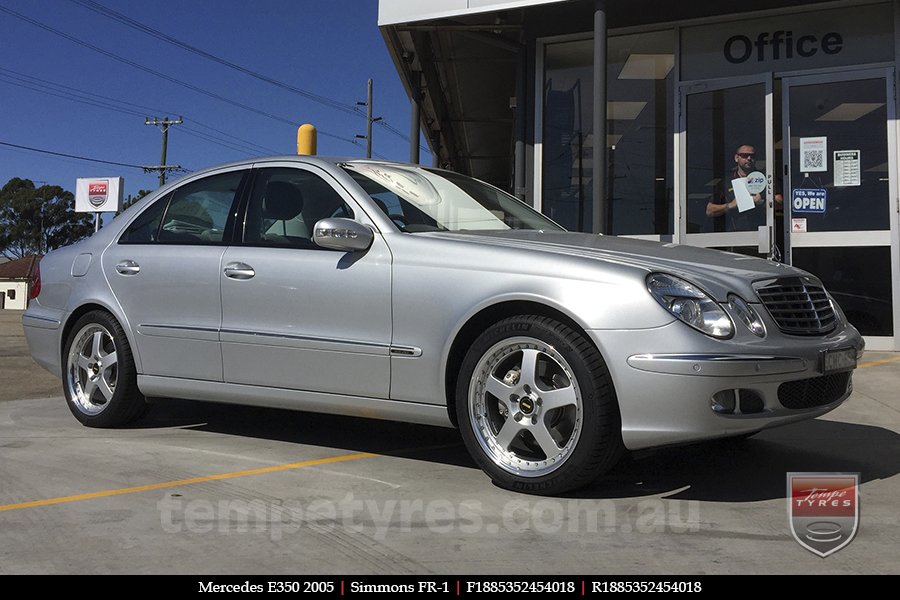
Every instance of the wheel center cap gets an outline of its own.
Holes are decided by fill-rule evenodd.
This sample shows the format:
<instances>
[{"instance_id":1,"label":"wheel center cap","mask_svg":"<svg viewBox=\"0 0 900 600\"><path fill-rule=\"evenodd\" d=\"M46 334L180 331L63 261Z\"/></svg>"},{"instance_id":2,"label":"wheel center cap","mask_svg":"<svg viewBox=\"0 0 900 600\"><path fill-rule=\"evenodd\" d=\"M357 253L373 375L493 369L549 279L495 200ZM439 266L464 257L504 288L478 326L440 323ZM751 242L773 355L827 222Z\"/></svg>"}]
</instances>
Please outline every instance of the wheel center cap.
<instances>
[{"instance_id":1,"label":"wheel center cap","mask_svg":"<svg viewBox=\"0 0 900 600\"><path fill-rule=\"evenodd\" d=\"M519 407L522 413L526 415L530 415L534 412L535 408L535 404L531 397L525 396L520 399L519 403Z\"/></svg>"}]
</instances>

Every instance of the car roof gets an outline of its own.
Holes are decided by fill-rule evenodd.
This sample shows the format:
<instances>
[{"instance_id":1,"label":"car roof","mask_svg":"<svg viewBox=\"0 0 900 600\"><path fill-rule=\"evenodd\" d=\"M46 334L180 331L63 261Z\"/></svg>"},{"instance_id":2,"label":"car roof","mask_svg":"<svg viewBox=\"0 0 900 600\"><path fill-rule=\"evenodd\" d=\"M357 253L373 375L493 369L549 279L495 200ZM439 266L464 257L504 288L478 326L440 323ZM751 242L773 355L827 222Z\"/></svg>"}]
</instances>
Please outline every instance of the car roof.
<instances>
[{"instance_id":1,"label":"car roof","mask_svg":"<svg viewBox=\"0 0 900 600\"><path fill-rule=\"evenodd\" d=\"M196 170L189 174L193 176L225 168L246 166L275 162L295 162L299 164L304 164L322 166L331 166L350 162L415 167L422 167L422 165L385 160L376 160L342 156L277 155L276 155L259 157L215 165Z\"/></svg>"}]
</instances>

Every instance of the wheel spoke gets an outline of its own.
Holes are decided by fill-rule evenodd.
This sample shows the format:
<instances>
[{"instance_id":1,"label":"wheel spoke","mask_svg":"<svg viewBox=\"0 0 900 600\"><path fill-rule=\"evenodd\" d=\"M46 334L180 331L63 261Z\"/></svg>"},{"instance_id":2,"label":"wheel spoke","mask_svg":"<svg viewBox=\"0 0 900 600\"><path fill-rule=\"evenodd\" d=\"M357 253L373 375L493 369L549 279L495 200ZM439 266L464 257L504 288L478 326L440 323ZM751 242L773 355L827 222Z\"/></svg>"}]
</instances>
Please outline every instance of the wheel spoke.
<instances>
[{"instance_id":1,"label":"wheel spoke","mask_svg":"<svg viewBox=\"0 0 900 600\"><path fill-rule=\"evenodd\" d=\"M96 382L88 377L84 383L82 387L86 402L90 402L93 395L97 388Z\"/></svg>"},{"instance_id":2,"label":"wheel spoke","mask_svg":"<svg viewBox=\"0 0 900 600\"><path fill-rule=\"evenodd\" d=\"M78 353L76 364L79 369L89 374L90 374L89 368L90 360L89 358L82 355Z\"/></svg>"},{"instance_id":3,"label":"wheel spoke","mask_svg":"<svg viewBox=\"0 0 900 600\"><path fill-rule=\"evenodd\" d=\"M100 377L97 382L97 386L100 390L106 401L108 402L112 399L113 391L108 383L104 377Z\"/></svg>"},{"instance_id":4,"label":"wheel spoke","mask_svg":"<svg viewBox=\"0 0 900 600\"><path fill-rule=\"evenodd\" d=\"M522 349L522 359L520 381L520 385L527 385L533 388L536 388L537 362L541 354L538 350L532 349Z\"/></svg>"},{"instance_id":5,"label":"wheel spoke","mask_svg":"<svg viewBox=\"0 0 900 600\"><path fill-rule=\"evenodd\" d=\"M99 357L101 353L102 341L103 333L97 330L92 336L91 344L92 348L91 352L93 357Z\"/></svg>"},{"instance_id":6,"label":"wheel spoke","mask_svg":"<svg viewBox=\"0 0 900 600\"><path fill-rule=\"evenodd\" d=\"M540 391L539 393L543 403L543 410L547 411L577 404L577 398L574 387L570 385L564 388L547 391Z\"/></svg>"},{"instance_id":7,"label":"wheel spoke","mask_svg":"<svg viewBox=\"0 0 900 600\"><path fill-rule=\"evenodd\" d=\"M530 429L530 430L541 449L548 459L556 456L559 454L560 448L542 420L536 426Z\"/></svg>"},{"instance_id":8,"label":"wheel spoke","mask_svg":"<svg viewBox=\"0 0 900 600\"><path fill-rule=\"evenodd\" d=\"M521 430L521 426L511 417L509 417L499 431L495 439L497 443L504 451L508 450L509 446L513 440Z\"/></svg>"},{"instance_id":9,"label":"wheel spoke","mask_svg":"<svg viewBox=\"0 0 900 600\"><path fill-rule=\"evenodd\" d=\"M117 364L117 353L114 351L102 357L102 364L105 371Z\"/></svg>"},{"instance_id":10,"label":"wheel spoke","mask_svg":"<svg viewBox=\"0 0 900 600\"><path fill-rule=\"evenodd\" d=\"M515 388L507 385L492 375L489 375L485 384L485 390L499 399L504 403L508 403L510 395L513 393Z\"/></svg>"}]
</instances>

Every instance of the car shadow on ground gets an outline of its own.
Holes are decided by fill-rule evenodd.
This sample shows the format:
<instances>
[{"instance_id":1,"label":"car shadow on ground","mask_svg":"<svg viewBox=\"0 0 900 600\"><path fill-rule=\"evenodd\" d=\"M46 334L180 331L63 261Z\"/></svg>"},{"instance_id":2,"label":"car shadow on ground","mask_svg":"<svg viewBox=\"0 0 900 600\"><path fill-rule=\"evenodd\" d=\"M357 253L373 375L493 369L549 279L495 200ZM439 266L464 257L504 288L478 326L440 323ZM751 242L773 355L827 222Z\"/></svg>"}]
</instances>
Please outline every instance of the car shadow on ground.
<instances>
[{"instance_id":1,"label":"car shadow on ground","mask_svg":"<svg viewBox=\"0 0 900 600\"><path fill-rule=\"evenodd\" d=\"M154 399L152 409L141 419L129 427L141 429L171 427L338 449L342 451L367 452L408 458L469 468L478 468L467 452L458 433L455 429L371 419L238 405L164 399Z\"/></svg>"},{"instance_id":2,"label":"car shadow on ground","mask_svg":"<svg viewBox=\"0 0 900 600\"><path fill-rule=\"evenodd\" d=\"M613 499L661 495L669 499L727 502L752 502L785 497L786 472L837 472L860 473L860 483L896 476L900 470L900 434L881 427L818 419L762 432L751 438L742 440L722 440L656 450L627 455L614 469L588 487L566 495L573 498ZM331 448L343 451L367 452L474 469L478 468L467 452L456 429L266 408L176 400L157 399L149 413L132 428L178 428Z\"/></svg>"},{"instance_id":3,"label":"car shadow on ground","mask_svg":"<svg viewBox=\"0 0 900 600\"><path fill-rule=\"evenodd\" d=\"M618 498L658 495L671 499L725 502L752 502L785 497L787 472L827 472L860 473L860 483L892 477L900 473L900 435L891 430L875 426L823 420L810 420L762 432L748 439L721 440L636 454L625 459L608 474L574 496L586 498Z\"/></svg>"}]
</instances>

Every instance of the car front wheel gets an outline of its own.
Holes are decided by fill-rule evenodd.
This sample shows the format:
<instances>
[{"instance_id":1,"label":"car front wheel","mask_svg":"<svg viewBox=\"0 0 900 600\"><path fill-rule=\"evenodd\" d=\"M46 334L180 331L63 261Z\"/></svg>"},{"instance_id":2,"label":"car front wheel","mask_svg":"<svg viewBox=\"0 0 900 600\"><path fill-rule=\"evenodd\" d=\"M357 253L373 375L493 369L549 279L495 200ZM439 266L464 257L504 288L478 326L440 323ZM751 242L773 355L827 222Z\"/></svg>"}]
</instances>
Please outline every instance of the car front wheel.
<instances>
[{"instance_id":1,"label":"car front wheel","mask_svg":"<svg viewBox=\"0 0 900 600\"><path fill-rule=\"evenodd\" d=\"M113 427L126 424L140 416L146 406L145 400L137 388L135 367L129 343L119 323L108 313L101 311L92 311L79 318L72 328L63 351L64 379L64 389L67 403L72 413L82 424L93 427Z\"/></svg>"},{"instance_id":2,"label":"car front wheel","mask_svg":"<svg viewBox=\"0 0 900 600\"><path fill-rule=\"evenodd\" d=\"M467 448L485 472L501 487L529 493L556 494L585 486L616 463L622 452L621 427L616 398L605 363L596 348L578 332L555 320L537 316L518 316L495 323L473 343L463 361L457 386L456 402L458 421Z\"/></svg>"}]
</instances>

